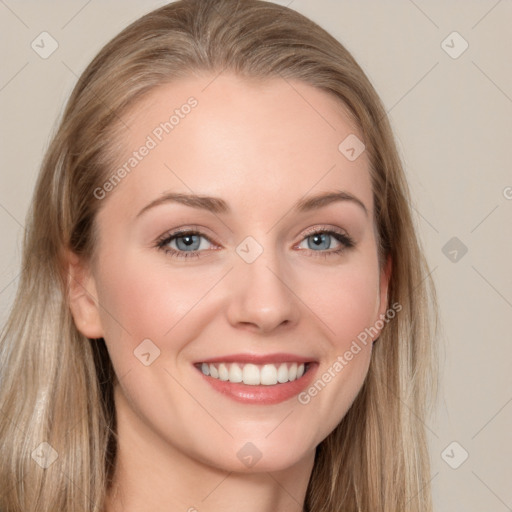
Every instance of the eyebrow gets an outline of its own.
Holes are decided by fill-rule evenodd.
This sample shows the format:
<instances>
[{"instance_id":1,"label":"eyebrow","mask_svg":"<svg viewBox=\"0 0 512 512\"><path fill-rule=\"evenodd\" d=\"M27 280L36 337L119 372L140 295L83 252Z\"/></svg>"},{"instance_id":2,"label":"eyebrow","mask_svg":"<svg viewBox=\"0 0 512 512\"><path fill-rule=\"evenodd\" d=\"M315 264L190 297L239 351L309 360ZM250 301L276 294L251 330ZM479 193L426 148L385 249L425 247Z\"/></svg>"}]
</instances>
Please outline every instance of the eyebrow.
<instances>
[{"instance_id":1,"label":"eyebrow","mask_svg":"<svg viewBox=\"0 0 512 512\"><path fill-rule=\"evenodd\" d=\"M203 209L218 214L230 214L231 210L227 202L220 198L200 195L168 192L148 204L135 217L139 217L144 213L153 208L160 205L170 203L176 203L199 209ZM291 208L295 211L301 213L324 207L335 202L347 201L357 205L362 208L368 217L368 211L364 203L354 195L344 191L336 191L334 192L321 193L313 196L302 198Z\"/></svg>"}]
</instances>

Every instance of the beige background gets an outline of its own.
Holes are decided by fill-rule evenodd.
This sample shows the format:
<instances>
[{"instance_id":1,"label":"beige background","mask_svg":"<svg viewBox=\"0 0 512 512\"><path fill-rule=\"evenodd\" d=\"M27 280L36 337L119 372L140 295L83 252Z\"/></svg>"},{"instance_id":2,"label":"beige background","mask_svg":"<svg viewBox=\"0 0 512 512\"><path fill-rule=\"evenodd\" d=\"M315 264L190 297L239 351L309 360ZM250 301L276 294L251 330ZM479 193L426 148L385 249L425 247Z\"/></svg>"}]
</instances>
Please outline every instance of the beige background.
<instances>
[{"instance_id":1,"label":"beige background","mask_svg":"<svg viewBox=\"0 0 512 512\"><path fill-rule=\"evenodd\" d=\"M439 293L444 337L442 390L437 416L424 419L428 427L432 461L432 479L436 512L512 511L512 436L512 352L510 320L512 316L512 174L511 170L512 126L512 1L399 0L392 1L279 0L318 22L336 37L353 53L382 97L398 139L414 197L417 223ZM79 74L99 49L128 23L166 1L28 1L0 0L1 67L0 84L1 123L0 226L0 320L4 322L17 285L24 219L42 156L59 113ZM48 59L42 59L30 46L42 31L48 31L60 46ZM459 249L454 263L443 252L443 246L455 236L468 248L464 256ZM463 41L452 36L442 43L455 30L470 46L455 59L442 48L449 44L451 53L460 51ZM466 450L470 457L457 469L451 468L461 462ZM455 440L458 444L444 451Z\"/></svg>"}]
</instances>

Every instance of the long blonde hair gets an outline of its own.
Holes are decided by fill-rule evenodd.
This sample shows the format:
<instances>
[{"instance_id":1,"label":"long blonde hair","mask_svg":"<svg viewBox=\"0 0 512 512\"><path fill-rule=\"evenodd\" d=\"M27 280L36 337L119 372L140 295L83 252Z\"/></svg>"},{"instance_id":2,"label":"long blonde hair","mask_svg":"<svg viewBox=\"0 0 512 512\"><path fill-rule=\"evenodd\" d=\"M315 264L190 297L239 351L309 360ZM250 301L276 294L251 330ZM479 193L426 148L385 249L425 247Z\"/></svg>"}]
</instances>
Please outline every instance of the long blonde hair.
<instances>
[{"instance_id":1,"label":"long blonde hair","mask_svg":"<svg viewBox=\"0 0 512 512\"><path fill-rule=\"evenodd\" d=\"M26 224L20 281L14 304L0 340L0 453L0 512L102 511L116 459L116 423L112 392L115 375L103 340L89 340L77 331L70 313L64 252L66 248L85 258L93 257L95 245L95 216L100 204L92 192L104 182L116 157L116 143L123 134L122 114L158 85L201 70L217 74L226 69L246 77L297 79L332 94L347 108L363 134L370 162L381 265L389 254L393 264L387 302L401 304L401 311L385 326L373 350L369 371L359 395L339 425L318 447L304 506L311 512L367 512L431 512L429 461L423 421L436 385L434 339L438 328L435 292L411 216L410 195L386 113L372 85L352 56L339 42L313 22L291 9L259 0L181 0L158 9L135 21L104 47L79 78L42 164ZM47 463L59 457L46 469L36 462L41 455Z\"/></svg>"}]
</instances>

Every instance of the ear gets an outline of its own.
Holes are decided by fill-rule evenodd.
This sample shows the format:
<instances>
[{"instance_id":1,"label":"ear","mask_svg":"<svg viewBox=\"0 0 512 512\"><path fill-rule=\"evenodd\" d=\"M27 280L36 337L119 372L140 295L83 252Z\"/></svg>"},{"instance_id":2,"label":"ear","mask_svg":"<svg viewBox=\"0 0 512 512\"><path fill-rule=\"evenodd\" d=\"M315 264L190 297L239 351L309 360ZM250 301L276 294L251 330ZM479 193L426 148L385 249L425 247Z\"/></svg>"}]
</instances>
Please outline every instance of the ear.
<instances>
[{"instance_id":1,"label":"ear","mask_svg":"<svg viewBox=\"0 0 512 512\"><path fill-rule=\"evenodd\" d=\"M380 326L381 321L379 320L383 320L383 325L380 329L379 327L377 336L375 336L374 341L376 341L379 336L382 329L386 322L386 313L388 309L388 294L389 284L391 276L392 266L392 260L389 254L381 271L380 276L380 304L378 312L378 317L376 320Z\"/></svg>"},{"instance_id":2,"label":"ear","mask_svg":"<svg viewBox=\"0 0 512 512\"><path fill-rule=\"evenodd\" d=\"M91 339L102 338L104 335L99 313L99 303L97 297L96 284L89 265L82 261L79 256L69 250L66 254L68 276L68 297L70 309L77 329L85 336Z\"/></svg>"}]
</instances>

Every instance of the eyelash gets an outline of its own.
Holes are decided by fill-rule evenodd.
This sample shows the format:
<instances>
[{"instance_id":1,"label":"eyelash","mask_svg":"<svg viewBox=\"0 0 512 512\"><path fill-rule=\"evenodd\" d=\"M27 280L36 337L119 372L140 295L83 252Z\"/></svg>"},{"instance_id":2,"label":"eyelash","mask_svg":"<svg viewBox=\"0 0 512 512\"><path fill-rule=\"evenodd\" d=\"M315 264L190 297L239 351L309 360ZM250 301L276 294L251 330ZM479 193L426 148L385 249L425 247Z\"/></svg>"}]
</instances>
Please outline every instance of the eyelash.
<instances>
[{"instance_id":1,"label":"eyelash","mask_svg":"<svg viewBox=\"0 0 512 512\"><path fill-rule=\"evenodd\" d=\"M172 257L179 258L189 258L191 257L198 258L203 251L179 251L168 247L168 244L175 239L187 236L194 235L200 236L208 240L211 244L216 245L208 237L199 231L192 229L182 229L167 233L157 240L155 246L160 250ZM306 233L301 241L318 234L325 234L330 235L341 243L341 247L334 250L330 250L316 251L307 249L317 256L326 258L330 256L340 255L346 250L355 246L355 243L349 235L332 229L326 229L316 228Z\"/></svg>"}]
</instances>

